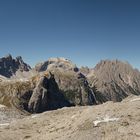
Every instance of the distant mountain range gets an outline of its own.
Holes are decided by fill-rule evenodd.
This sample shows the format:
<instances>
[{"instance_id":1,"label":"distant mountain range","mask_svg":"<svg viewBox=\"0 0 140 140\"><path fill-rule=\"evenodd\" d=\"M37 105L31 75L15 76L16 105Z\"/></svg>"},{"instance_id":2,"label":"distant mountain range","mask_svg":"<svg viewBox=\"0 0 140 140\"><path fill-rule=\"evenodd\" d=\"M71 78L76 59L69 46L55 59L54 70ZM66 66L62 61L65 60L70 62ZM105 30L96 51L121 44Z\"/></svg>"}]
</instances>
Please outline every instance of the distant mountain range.
<instances>
[{"instance_id":1,"label":"distant mountain range","mask_svg":"<svg viewBox=\"0 0 140 140\"><path fill-rule=\"evenodd\" d=\"M9 78L13 75L18 71L22 71L21 72L25 71L29 71L31 68L30 66L25 63L23 62L25 61L23 61L21 56L16 57L16 59L13 59L11 55L10 54L2 58L0 58L0 75L4 76Z\"/></svg>"},{"instance_id":2,"label":"distant mountain range","mask_svg":"<svg viewBox=\"0 0 140 140\"><path fill-rule=\"evenodd\" d=\"M45 62L39 63L33 68L32 68L22 60L22 57L20 56L14 59L11 55L0 58L0 104L3 104L7 106L16 108L23 111L27 111L33 113L41 112L49 110L53 110L59 108L67 106L84 105L94 105L103 103L107 101L112 101L117 102L122 100L130 95L140 95L140 73L137 69L133 69L133 68L130 64L116 60L103 60L99 63L93 68L83 67L79 68L69 60L64 58L51 58Z\"/></svg>"}]
</instances>

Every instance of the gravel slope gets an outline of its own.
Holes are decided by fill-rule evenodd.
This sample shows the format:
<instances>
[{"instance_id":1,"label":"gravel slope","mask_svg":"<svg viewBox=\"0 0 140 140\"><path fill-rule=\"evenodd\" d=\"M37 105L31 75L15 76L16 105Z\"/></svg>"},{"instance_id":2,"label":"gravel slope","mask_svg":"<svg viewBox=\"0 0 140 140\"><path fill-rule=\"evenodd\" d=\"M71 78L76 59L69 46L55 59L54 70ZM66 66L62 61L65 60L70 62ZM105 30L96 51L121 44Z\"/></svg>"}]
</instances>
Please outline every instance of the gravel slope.
<instances>
[{"instance_id":1,"label":"gravel slope","mask_svg":"<svg viewBox=\"0 0 140 140\"><path fill-rule=\"evenodd\" d=\"M129 97L123 101L119 103L108 102L101 105L93 106L79 107L65 108L54 111L51 111L43 113L25 117L26 118L16 120L6 124L0 125L0 140L57 140L112 140L140 140L140 96L136 96L134 97Z\"/></svg>"}]
</instances>

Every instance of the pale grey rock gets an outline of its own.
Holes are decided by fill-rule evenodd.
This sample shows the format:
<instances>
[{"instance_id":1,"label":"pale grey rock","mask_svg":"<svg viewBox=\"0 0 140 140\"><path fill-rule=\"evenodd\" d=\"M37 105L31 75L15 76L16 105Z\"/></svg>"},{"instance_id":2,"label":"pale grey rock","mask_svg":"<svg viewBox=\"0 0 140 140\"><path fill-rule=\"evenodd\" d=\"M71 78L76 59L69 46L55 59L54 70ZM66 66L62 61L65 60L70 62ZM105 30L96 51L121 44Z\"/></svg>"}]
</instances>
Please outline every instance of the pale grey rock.
<instances>
[{"instance_id":1,"label":"pale grey rock","mask_svg":"<svg viewBox=\"0 0 140 140\"><path fill-rule=\"evenodd\" d=\"M129 63L116 60L113 61L107 60L103 61L101 61L101 62L97 64L93 71L92 71L87 76L91 85L91 86L96 94L96 96L99 102L114 101L120 101L130 95L140 95L140 72L132 67Z\"/></svg>"},{"instance_id":2,"label":"pale grey rock","mask_svg":"<svg viewBox=\"0 0 140 140\"><path fill-rule=\"evenodd\" d=\"M35 66L35 69L39 72L45 71L48 70L61 69L65 69L63 70L70 71L68 70L73 71L77 72L78 70L77 66L70 61L70 60L63 58L50 58L49 60L45 62L39 63Z\"/></svg>"}]
</instances>

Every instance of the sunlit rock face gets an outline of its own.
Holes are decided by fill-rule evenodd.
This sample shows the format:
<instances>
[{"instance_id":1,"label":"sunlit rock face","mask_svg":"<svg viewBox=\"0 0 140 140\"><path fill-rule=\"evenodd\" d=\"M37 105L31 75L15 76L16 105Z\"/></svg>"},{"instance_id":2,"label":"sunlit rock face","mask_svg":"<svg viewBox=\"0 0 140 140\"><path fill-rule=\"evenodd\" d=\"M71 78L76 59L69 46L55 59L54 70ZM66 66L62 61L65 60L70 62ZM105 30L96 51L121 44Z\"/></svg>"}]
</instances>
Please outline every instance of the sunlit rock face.
<instances>
[{"instance_id":1,"label":"sunlit rock face","mask_svg":"<svg viewBox=\"0 0 140 140\"><path fill-rule=\"evenodd\" d=\"M88 79L91 85L91 86L96 93L97 100L99 100L99 102L114 101L120 101L128 96L133 94L136 95L140 95L140 73L137 69L133 69L131 65L130 64L126 62L122 62L117 60L112 61L108 60L104 60L106 61L102 61L96 65L96 66L87 76Z\"/></svg>"}]
</instances>

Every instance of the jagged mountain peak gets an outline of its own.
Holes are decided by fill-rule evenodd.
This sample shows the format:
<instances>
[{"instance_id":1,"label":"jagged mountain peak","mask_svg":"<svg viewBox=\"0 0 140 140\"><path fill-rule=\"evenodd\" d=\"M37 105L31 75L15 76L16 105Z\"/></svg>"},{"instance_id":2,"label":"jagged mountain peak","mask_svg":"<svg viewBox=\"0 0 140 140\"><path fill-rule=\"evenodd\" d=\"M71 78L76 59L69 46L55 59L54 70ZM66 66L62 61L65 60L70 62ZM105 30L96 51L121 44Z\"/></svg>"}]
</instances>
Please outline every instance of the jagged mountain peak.
<instances>
[{"instance_id":1,"label":"jagged mountain peak","mask_svg":"<svg viewBox=\"0 0 140 140\"><path fill-rule=\"evenodd\" d=\"M21 56L17 56L16 59L18 61L23 61L22 57Z\"/></svg>"},{"instance_id":2,"label":"jagged mountain peak","mask_svg":"<svg viewBox=\"0 0 140 140\"><path fill-rule=\"evenodd\" d=\"M120 101L131 94L138 95L140 94L140 72L132 67L128 62L124 62L117 60L102 60L102 61L98 63L92 71L87 76L93 88L97 90L97 96L100 96L100 99L102 99L101 103L102 102L110 100L116 101Z\"/></svg>"},{"instance_id":3,"label":"jagged mountain peak","mask_svg":"<svg viewBox=\"0 0 140 140\"><path fill-rule=\"evenodd\" d=\"M3 57L6 59L10 59L11 60L12 59L12 55L10 54L8 54Z\"/></svg>"},{"instance_id":4,"label":"jagged mountain peak","mask_svg":"<svg viewBox=\"0 0 140 140\"><path fill-rule=\"evenodd\" d=\"M0 75L4 76L9 78L10 77L14 75L17 71L28 71L32 68L30 66L23 61L21 56L19 56L14 59L11 54L9 54L4 57L0 58Z\"/></svg>"},{"instance_id":5,"label":"jagged mountain peak","mask_svg":"<svg viewBox=\"0 0 140 140\"><path fill-rule=\"evenodd\" d=\"M97 76L101 78L101 81L106 81L106 80L110 81L114 81L112 80L117 81L118 79L122 79L120 80L124 79L124 81L128 81L128 78L130 82L130 76L132 80L133 79L140 77L140 72L132 67L128 62L125 62L117 60L103 60L97 64L94 69L95 72Z\"/></svg>"},{"instance_id":6,"label":"jagged mountain peak","mask_svg":"<svg viewBox=\"0 0 140 140\"><path fill-rule=\"evenodd\" d=\"M117 60L110 60L106 59L108 60L102 60L95 66L95 70L96 68L97 70L103 67L107 67L108 66L113 67L116 66L114 67L120 66L124 66L122 67L126 66L132 69L134 68L126 61L122 61L115 59Z\"/></svg>"}]
</instances>

